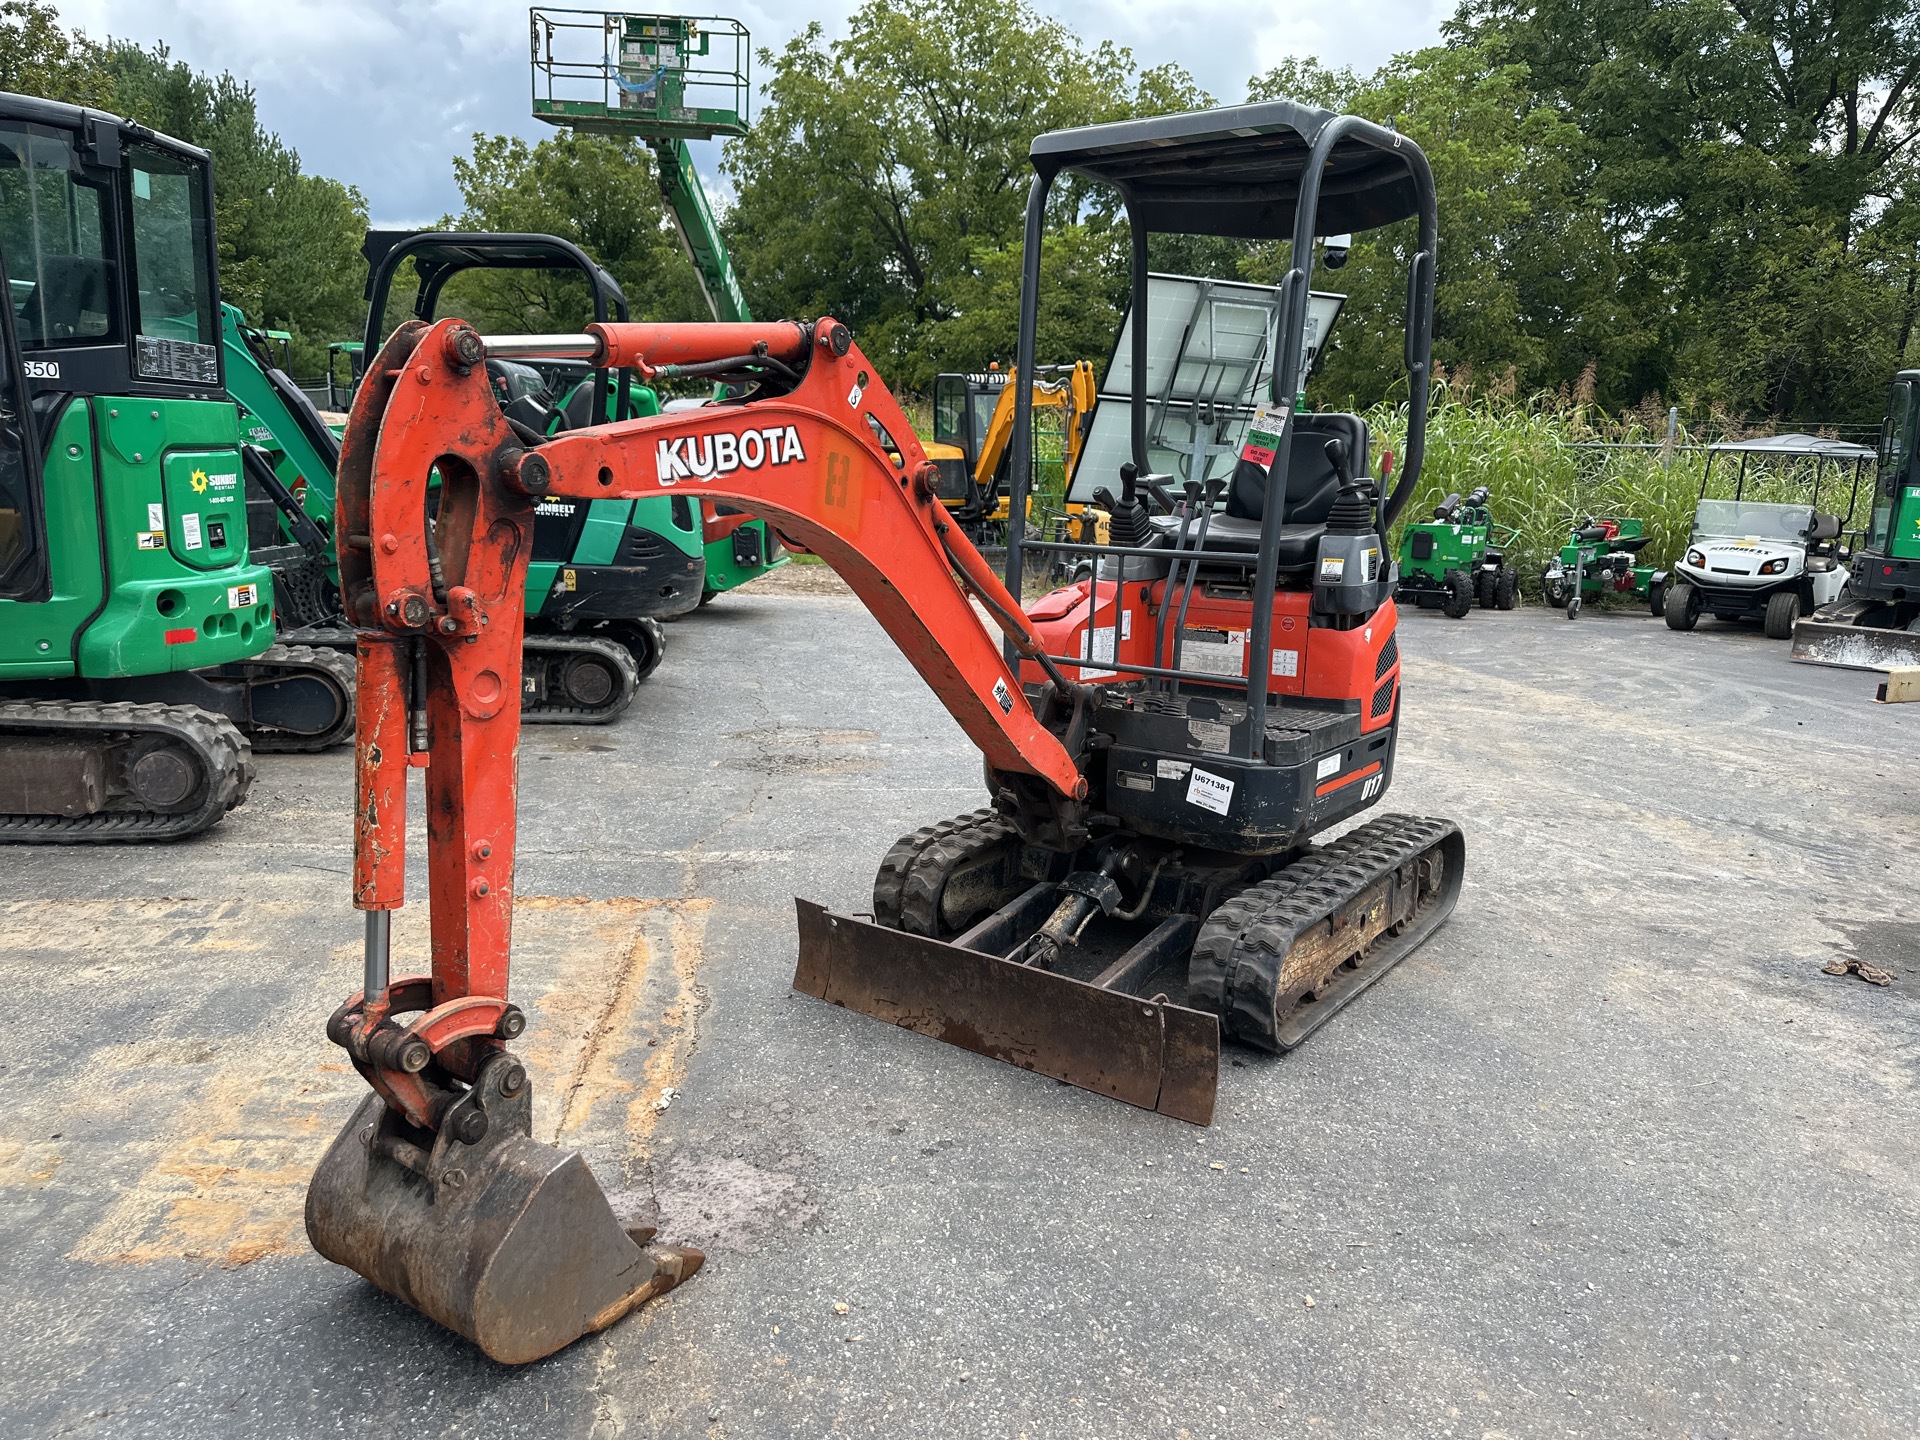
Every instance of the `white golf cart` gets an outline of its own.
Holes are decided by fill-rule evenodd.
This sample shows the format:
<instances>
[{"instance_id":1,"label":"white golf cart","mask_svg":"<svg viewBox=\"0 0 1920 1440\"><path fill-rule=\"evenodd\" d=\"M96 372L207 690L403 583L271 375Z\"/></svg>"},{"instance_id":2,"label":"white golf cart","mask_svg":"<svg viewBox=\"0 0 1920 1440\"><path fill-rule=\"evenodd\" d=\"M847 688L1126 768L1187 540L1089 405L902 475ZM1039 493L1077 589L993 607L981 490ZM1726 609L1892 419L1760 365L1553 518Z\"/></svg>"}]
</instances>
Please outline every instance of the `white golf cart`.
<instances>
[{"instance_id":1,"label":"white golf cart","mask_svg":"<svg viewBox=\"0 0 1920 1440\"><path fill-rule=\"evenodd\" d=\"M1854 495L1864 466L1875 454L1870 448L1801 433L1711 445L1687 550L1674 567L1674 581L1665 599L1664 614L1669 629L1692 630L1703 612L1725 622L1759 618L1769 639L1791 639L1796 619L1837 597L1849 578L1841 538L1853 508L1851 496L1846 517L1820 511L1820 489L1829 462L1839 471L1851 463ZM1783 477L1749 480L1749 461L1813 461L1812 493L1807 501L1747 498L1747 488L1773 497L1782 494ZM1706 499L1715 459L1738 454L1740 461L1733 499ZM1796 482L1788 475L1783 486L1790 490Z\"/></svg>"}]
</instances>

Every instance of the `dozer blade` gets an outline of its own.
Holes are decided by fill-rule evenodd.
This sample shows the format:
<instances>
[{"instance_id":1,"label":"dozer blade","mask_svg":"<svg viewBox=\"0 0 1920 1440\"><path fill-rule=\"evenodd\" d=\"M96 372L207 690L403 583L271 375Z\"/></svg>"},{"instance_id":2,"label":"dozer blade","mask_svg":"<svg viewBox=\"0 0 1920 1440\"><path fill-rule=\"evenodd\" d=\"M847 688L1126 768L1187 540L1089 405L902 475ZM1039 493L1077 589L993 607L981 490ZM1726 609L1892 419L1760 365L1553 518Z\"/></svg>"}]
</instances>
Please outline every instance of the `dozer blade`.
<instances>
[{"instance_id":1,"label":"dozer blade","mask_svg":"<svg viewBox=\"0 0 1920 1440\"><path fill-rule=\"evenodd\" d=\"M1064 1082L1199 1125L1211 1124L1220 1062L1217 1017L1160 1000L1151 1000L829 911L813 902L797 899L800 955L792 987L800 992Z\"/></svg>"},{"instance_id":2,"label":"dozer blade","mask_svg":"<svg viewBox=\"0 0 1920 1440\"><path fill-rule=\"evenodd\" d=\"M327 1151L310 1183L305 1222L314 1249L478 1345L492 1360L513 1365L537 1360L605 1327L691 1276L704 1260L699 1250L637 1242L652 1238L650 1229L630 1234L621 1224L581 1157L531 1140L531 1086L518 1062L502 1051L484 1063L471 1094L451 1111L436 1137L405 1125L376 1094L367 1097ZM469 1145L453 1137L479 1127L459 1112L477 1105L486 1118L485 1132Z\"/></svg>"},{"instance_id":3,"label":"dozer blade","mask_svg":"<svg viewBox=\"0 0 1920 1440\"><path fill-rule=\"evenodd\" d=\"M1789 658L1793 660L1853 669L1874 670L1920 665L1920 633L1804 617L1795 623Z\"/></svg>"}]
</instances>

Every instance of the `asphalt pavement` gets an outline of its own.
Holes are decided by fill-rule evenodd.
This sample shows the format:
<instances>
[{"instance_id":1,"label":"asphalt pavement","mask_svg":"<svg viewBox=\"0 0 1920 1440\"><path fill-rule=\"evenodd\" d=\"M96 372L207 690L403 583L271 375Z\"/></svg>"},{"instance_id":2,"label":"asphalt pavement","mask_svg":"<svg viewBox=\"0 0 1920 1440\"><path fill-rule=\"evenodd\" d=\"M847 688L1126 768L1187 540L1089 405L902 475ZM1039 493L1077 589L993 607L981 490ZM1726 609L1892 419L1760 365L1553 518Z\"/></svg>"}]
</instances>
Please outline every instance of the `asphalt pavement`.
<instances>
[{"instance_id":1,"label":"asphalt pavement","mask_svg":"<svg viewBox=\"0 0 1920 1440\"><path fill-rule=\"evenodd\" d=\"M664 1235L704 1246L708 1266L683 1288L544 1363L509 1370L307 1249L300 1218L307 1173L362 1091L321 1026L357 981L360 928L348 901L350 754L263 757L251 800L206 838L169 847L0 850L0 969L16 1018L0 1066L0 1434L26 1436L1170 1436L1911 1436L1920 1432L1920 932L1914 712L1872 703L1872 676L1789 664L1785 646L1711 621L1682 636L1642 613L1407 615L1401 759L1384 809L1456 817L1468 838L1461 904L1435 939L1288 1058L1231 1049L1211 1130L1140 1112L793 994L794 895L864 910L879 857L898 834L983 803L978 755L855 600L791 591L735 594L670 627L668 659L618 726L530 729L523 744L515 972L540 1135L582 1151L610 1192L661 1208ZM1893 969L1888 988L1821 972L1837 956ZM424 953L423 904L396 926L402 957Z\"/></svg>"}]
</instances>

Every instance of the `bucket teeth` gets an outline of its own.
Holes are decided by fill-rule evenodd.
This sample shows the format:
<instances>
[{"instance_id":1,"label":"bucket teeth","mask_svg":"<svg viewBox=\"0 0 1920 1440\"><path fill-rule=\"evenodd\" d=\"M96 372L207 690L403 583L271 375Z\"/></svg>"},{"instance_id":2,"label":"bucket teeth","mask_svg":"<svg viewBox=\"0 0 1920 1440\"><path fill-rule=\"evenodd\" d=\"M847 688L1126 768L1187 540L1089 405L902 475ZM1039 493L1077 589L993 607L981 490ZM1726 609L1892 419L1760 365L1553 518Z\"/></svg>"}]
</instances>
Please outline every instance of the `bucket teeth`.
<instances>
[{"instance_id":1,"label":"bucket teeth","mask_svg":"<svg viewBox=\"0 0 1920 1440\"><path fill-rule=\"evenodd\" d=\"M696 1273L704 1258L697 1249L653 1243L650 1225L642 1241L620 1221L581 1156L531 1140L531 1090L522 1068L503 1050L482 1065L471 1094L487 1118L486 1132L472 1144L414 1131L376 1095L368 1096L322 1158L308 1192L305 1224L314 1249L477 1344L491 1359L512 1365L536 1360L612 1323Z\"/></svg>"}]
</instances>

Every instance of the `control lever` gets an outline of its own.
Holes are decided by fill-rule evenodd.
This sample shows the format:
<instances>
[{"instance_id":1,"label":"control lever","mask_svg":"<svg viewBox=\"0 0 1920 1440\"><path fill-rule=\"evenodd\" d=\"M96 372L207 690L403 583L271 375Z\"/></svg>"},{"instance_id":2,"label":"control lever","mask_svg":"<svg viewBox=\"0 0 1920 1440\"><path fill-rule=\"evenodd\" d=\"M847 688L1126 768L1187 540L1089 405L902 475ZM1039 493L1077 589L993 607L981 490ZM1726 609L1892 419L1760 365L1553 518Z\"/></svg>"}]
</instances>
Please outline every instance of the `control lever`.
<instances>
[{"instance_id":1,"label":"control lever","mask_svg":"<svg viewBox=\"0 0 1920 1440\"><path fill-rule=\"evenodd\" d=\"M1342 489L1351 488L1354 483L1347 446L1344 440L1338 437L1327 439L1324 445L1324 451L1341 484Z\"/></svg>"}]
</instances>

